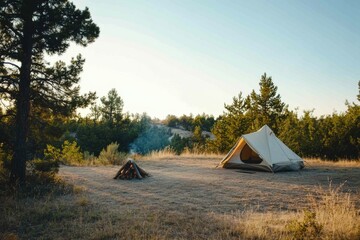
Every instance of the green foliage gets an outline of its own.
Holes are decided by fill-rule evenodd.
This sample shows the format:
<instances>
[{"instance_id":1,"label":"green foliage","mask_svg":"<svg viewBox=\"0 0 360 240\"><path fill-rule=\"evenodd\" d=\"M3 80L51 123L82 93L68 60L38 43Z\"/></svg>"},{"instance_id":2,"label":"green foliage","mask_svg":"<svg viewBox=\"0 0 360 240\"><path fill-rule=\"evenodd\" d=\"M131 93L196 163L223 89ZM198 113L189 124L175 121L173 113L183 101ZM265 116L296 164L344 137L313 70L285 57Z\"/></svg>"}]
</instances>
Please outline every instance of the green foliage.
<instances>
[{"instance_id":1,"label":"green foliage","mask_svg":"<svg viewBox=\"0 0 360 240\"><path fill-rule=\"evenodd\" d=\"M118 123L121 121L122 117L123 101L116 91L116 89L111 89L108 93L107 97L102 97L101 100L102 106L99 108L102 114L102 116L103 120L111 124ZM96 113L94 111L97 109L93 109L93 111L94 115Z\"/></svg>"},{"instance_id":2,"label":"green foliage","mask_svg":"<svg viewBox=\"0 0 360 240\"><path fill-rule=\"evenodd\" d=\"M62 163L70 165L80 165L84 163L84 159L83 155L80 150L80 148L74 140L74 142L64 141L61 152L61 159Z\"/></svg>"},{"instance_id":3,"label":"green foliage","mask_svg":"<svg viewBox=\"0 0 360 240\"><path fill-rule=\"evenodd\" d=\"M166 126L174 128L178 128L179 126L179 119L174 115L168 115L164 121L163 122Z\"/></svg>"},{"instance_id":4,"label":"green foliage","mask_svg":"<svg viewBox=\"0 0 360 240\"><path fill-rule=\"evenodd\" d=\"M170 144L170 148L175 151L176 154L179 155L183 152L185 148L190 148L190 139L188 138L181 138L180 135L176 134L171 138Z\"/></svg>"},{"instance_id":5,"label":"green foliage","mask_svg":"<svg viewBox=\"0 0 360 240\"><path fill-rule=\"evenodd\" d=\"M42 156L44 148L46 148L46 145L50 143L56 145L55 143L63 134L65 130L63 124L68 118L60 114L55 113L51 110L34 106L30 115L30 126L28 136L28 150L29 158L32 159L32 158Z\"/></svg>"},{"instance_id":6,"label":"green foliage","mask_svg":"<svg viewBox=\"0 0 360 240\"><path fill-rule=\"evenodd\" d=\"M320 118L318 127L321 131L321 148L313 149L321 152L321 157L330 159L347 158L360 158L360 106L355 104L351 104L347 103L348 108L346 113L342 114L333 114L333 115Z\"/></svg>"},{"instance_id":7,"label":"green foliage","mask_svg":"<svg viewBox=\"0 0 360 240\"><path fill-rule=\"evenodd\" d=\"M110 144L104 149L100 152L100 154L98 158L100 162L106 165L107 164L118 165L122 165L126 159L127 155L118 151L120 145L115 142Z\"/></svg>"},{"instance_id":8,"label":"green foliage","mask_svg":"<svg viewBox=\"0 0 360 240\"><path fill-rule=\"evenodd\" d=\"M265 72L261 77L259 85L261 91L257 93L253 90L251 94L244 98L240 92L238 96L233 98L233 103L229 105L225 104L224 106L226 110L223 115L219 117L212 129L213 134L217 137L214 141L208 141L210 150L216 152L224 153L230 150L231 148L242 135L254 131L256 131L266 124L276 133L277 133L281 122L285 119L285 114L287 107L281 100L280 96L277 92L277 88L274 84L271 77L268 77Z\"/></svg>"},{"instance_id":9,"label":"green foliage","mask_svg":"<svg viewBox=\"0 0 360 240\"><path fill-rule=\"evenodd\" d=\"M62 156L61 154L61 150L51 145L47 145L46 149L44 151L44 159L49 160L60 161Z\"/></svg>"},{"instance_id":10,"label":"green foliage","mask_svg":"<svg viewBox=\"0 0 360 240\"><path fill-rule=\"evenodd\" d=\"M195 116L195 118L191 115L188 116L184 115L179 118L173 115L168 115L164 121L162 121L162 123L169 127L182 129L190 131L194 131L195 127L198 126L200 127L202 131L210 131L213 126L215 122L215 118L211 115L201 114L203 115L199 115Z\"/></svg>"},{"instance_id":11,"label":"green foliage","mask_svg":"<svg viewBox=\"0 0 360 240\"><path fill-rule=\"evenodd\" d=\"M298 133L300 134L299 139L301 142L301 144L299 152L303 157L320 157L321 141L321 127L318 122L316 118L312 115L312 111L304 111L303 115L299 122L298 127Z\"/></svg>"},{"instance_id":12,"label":"green foliage","mask_svg":"<svg viewBox=\"0 0 360 240\"><path fill-rule=\"evenodd\" d=\"M101 117L101 110L99 106L95 104L93 104L90 108L91 114L90 112L89 117L93 119L94 123L99 122Z\"/></svg>"},{"instance_id":13,"label":"green foliage","mask_svg":"<svg viewBox=\"0 0 360 240\"><path fill-rule=\"evenodd\" d=\"M102 150L108 145L113 142L117 142L119 145L119 151L124 152L128 152L130 143L131 143L143 132L149 127L150 121L149 117L145 114L143 115L136 115L132 116L126 115L123 116L121 121L115 125L112 126L106 122L95 122L88 119L85 119L76 123L74 127L74 131L76 134L77 141L82 150L92 153L96 156L98 156Z\"/></svg>"},{"instance_id":14,"label":"green foliage","mask_svg":"<svg viewBox=\"0 0 360 240\"><path fill-rule=\"evenodd\" d=\"M61 150L51 145L47 145L46 149L44 151L44 159L35 159L30 162L35 172L44 172L48 173L53 174L57 173L59 169L59 162L61 161L62 157Z\"/></svg>"},{"instance_id":15,"label":"green foliage","mask_svg":"<svg viewBox=\"0 0 360 240\"><path fill-rule=\"evenodd\" d=\"M253 119L252 130L257 130L266 124L276 133L278 128L278 122L282 120L284 111L287 107L281 100L280 94L277 93L277 88L274 84L271 77L268 77L265 72L261 77L259 85L260 89L259 93L255 93L254 89L248 98L247 103L247 107L248 113L251 117Z\"/></svg>"},{"instance_id":16,"label":"green foliage","mask_svg":"<svg viewBox=\"0 0 360 240\"><path fill-rule=\"evenodd\" d=\"M316 216L315 212L305 211L304 214L304 220L300 221L295 220L286 225L286 229L287 229L290 234L291 232L292 238L290 239L299 240L305 240L320 239L323 228L321 224L316 221Z\"/></svg>"},{"instance_id":17,"label":"green foliage","mask_svg":"<svg viewBox=\"0 0 360 240\"><path fill-rule=\"evenodd\" d=\"M92 153L97 156L100 154L101 150L107 146L113 139L114 131L111 131L109 125L102 123L96 124L92 122L77 123L76 133L77 135L77 141L82 150Z\"/></svg>"},{"instance_id":18,"label":"green foliage","mask_svg":"<svg viewBox=\"0 0 360 240\"><path fill-rule=\"evenodd\" d=\"M201 127L199 128L203 131L211 131L212 128L215 123L215 118L211 115L201 114L203 115L197 115L193 120L193 129L196 127Z\"/></svg>"},{"instance_id":19,"label":"green foliage","mask_svg":"<svg viewBox=\"0 0 360 240\"><path fill-rule=\"evenodd\" d=\"M185 115L182 115L179 119L179 128L185 129L183 130L193 131L193 116L190 114L189 116Z\"/></svg>"},{"instance_id":20,"label":"green foliage","mask_svg":"<svg viewBox=\"0 0 360 240\"><path fill-rule=\"evenodd\" d=\"M347 158L356 159L360 158L360 105L347 103L346 104L348 108L346 112L341 114L336 113L318 118L313 116L313 111L304 111L300 118L296 112L288 110L288 106L282 102L279 94L277 94L277 88L272 81L272 79L265 74L261 77L260 84L260 93L253 92L248 96L243 98L241 92L238 96L233 98L233 103L225 106L226 111L216 121L211 131L215 135L216 139L212 141L207 141L208 150L221 153L227 153L231 148L242 135L251 132L256 131L265 124L269 125L279 138L295 152L304 157L318 157L326 159L330 159Z\"/></svg>"},{"instance_id":21,"label":"green foliage","mask_svg":"<svg viewBox=\"0 0 360 240\"><path fill-rule=\"evenodd\" d=\"M279 132L278 137L291 149L295 152L299 154L301 153L302 139L302 134L300 130L299 123L300 121L296 112L286 110L284 119L279 127Z\"/></svg>"},{"instance_id":22,"label":"green foliage","mask_svg":"<svg viewBox=\"0 0 360 240\"><path fill-rule=\"evenodd\" d=\"M54 115L69 116L75 112L76 108L86 106L95 99L95 93L80 95L79 78L85 60L80 55L72 59L68 66L60 60L51 66L45 59L46 54L63 54L72 42L84 46L94 41L99 36L99 29L93 22L88 9L78 10L72 2L60 0L43 1L11 0L1 0L0 5L0 47L1 51L0 58L0 97L14 107L15 125L13 134L16 138L12 147L13 153L13 164L10 178L12 183L20 181L22 185L25 181L26 160L30 157L28 145L30 148L30 153L34 154L32 149L37 147L38 133L31 137L31 125L41 118L42 110L49 111ZM42 132L42 128L32 127L33 132L37 129ZM36 139L33 143L29 141Z\"/></svg>"},{"instance_id":23,"label":"green foliage","mask_svg":"<svg viewBox=\"0 0 360 240\"><path fill-rule=\"evenodd\" d=\"M216 139L212 141L208 141L209 145L209 149L214 152L224 153L230 150L242 134L247 133L250 126L250 119L246 115L247 107L246 100L242 97L242 93L240 92L237 97L233 97L233 104L229 105L224 104L225 109L227 110L216 122L211 132L216 136Z\"/></svg>"},{"instance_id":24,"label":"green foliage","mask_svg":"<svg viewBox=\"0 0 360 240\"><path fill-rule=\"evenodd\" d=\"M190 150L193 149L197 151L195 152L202 153L206 152L206 136L205 138L202 134L202 131L200 126L196 126L193 132L193 135L191 139L192 145L190 149Z\"/></svg>"},{"instance_id":25,"label":"green foliage","mask_svg":"<svg viewBox=\"0 0 360 240\"><path fill-rule=\"evenodd\" d=\"M200 126L195 126L195 128L191 137L186 138L182 138L180 135L176 134L175 135L171 137L170 145L169 145L172 150L174 150L177 155L180 155L184 150L191 151L195 151L198 153L203 153L208 151L207 144L207 136L203 135L202 132L204 131L202 131Z\"/></svg>"}]
</instances>

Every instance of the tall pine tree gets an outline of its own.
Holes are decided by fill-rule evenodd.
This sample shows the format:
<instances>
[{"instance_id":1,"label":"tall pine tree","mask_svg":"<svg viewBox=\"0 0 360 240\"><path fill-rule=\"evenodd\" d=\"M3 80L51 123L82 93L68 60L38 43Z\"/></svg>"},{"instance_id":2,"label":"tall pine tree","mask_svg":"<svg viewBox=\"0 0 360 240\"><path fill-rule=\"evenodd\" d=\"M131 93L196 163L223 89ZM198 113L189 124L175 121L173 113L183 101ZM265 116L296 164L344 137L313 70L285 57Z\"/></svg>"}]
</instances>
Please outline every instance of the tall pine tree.
<instances>
[{"instance_id":1,"label":"tall pine tree","mask_svg":"<svg viewBox=\"0 0 360 240\"><path fill-rule=\"evenodd\" d=\"M281 101L280 94L277 93L277 86L275 86L272 80L272 77L268 77L265 72L261 77L259 84L260 88L259 94L254 91L254 89L248 98L248 103L249 115L253 122L251 127L253 131L257 130L266 124L271 128L277 133L278 123L282 120L284 116L284 112L287 108L287 105Z\"/></svg>"},{"instance_id":2,"label":"tall pine tree","mask_svg":"<svg viewBox=\"0 0 360 240\"><path fill-rule=\"evenodd\" d=\"M0 5L0 97L7 100L15 106L15 139L10 180L14 183L18 181L23 184L25 180L25 165L27 157L27 141L29 125L29 117L33 106L37 106L66 115L70 114L79 106L85 106L96 96L92 93L83 96L79 95L79 77L84 61L80 56L74 58L69 66L62 62L57 62L54 66L50 66L45 60L45 54L63 54L69 46L71 41L84 46L94 41L99 36L99 28L93 22L88 9L82 10L77 9L74 4L66 0L1 0Z\"/></svg>"},{"instance_id":3,"label":"tall pine tree","mask_svg":"<svg viewBox=\"0 0 360 240\"><path fill-rule=\"evenodd\" d=\"M101 105L100 110L102 113L102 119L107 122L112 126L114 123L118 123L121 121L122 117L122 112L124 104L123 101L116 91L116 89L111 89L108 93L107 97L102 97L101 99L102 107Z\"/></svg>"}]
</instances>

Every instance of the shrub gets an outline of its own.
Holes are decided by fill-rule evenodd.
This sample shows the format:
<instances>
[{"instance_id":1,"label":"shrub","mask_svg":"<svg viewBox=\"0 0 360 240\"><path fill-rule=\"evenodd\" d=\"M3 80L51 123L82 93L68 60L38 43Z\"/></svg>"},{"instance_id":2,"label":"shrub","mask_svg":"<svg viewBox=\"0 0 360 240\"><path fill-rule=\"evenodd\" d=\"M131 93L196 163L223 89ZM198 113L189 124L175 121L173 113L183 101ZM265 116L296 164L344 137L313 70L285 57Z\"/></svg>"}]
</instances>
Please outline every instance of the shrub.
<instances>
[{"instance_id":1,"label":"shrub","mask_svg":"<svg viewBox=\"0 0 360 240\"><path fill-rule=\"evenodd\" d=\"M292 220L286 227L286 229L291 236L291 239L360 239L360 218L356 204L356 199L359 197L352 197L351 193L342 191L343 184L337 187L335 187L330 183L328 191L320 188L315 196L310 195L309 200L311 204L310 209L304 212L304 218L302 221Z\"/></svg>"},{"instance_id":2,"label":"shrub","mask_svg":"<svg viewBox=\"0 0 360 240\"><path fill-rule=\"evenodd\" d=\"M316 221L316 214L317 213L306 210L305 212L304 210L304 220L300 221L295 220L286 225L286 229L291 233L292 237L292 239L298 240L313 239L319 239L320 235L322 231L323 227L321 224Z\"/></svg>"},{"instance_id":3,"label":"shrub","mask_svg":"<svg viewBox=\"0 0 360 240\"><path fill-rule=\"evenodd\" d=\"M44 151L44 159L48 160L52 160L59 161L61 160L61 150L53 146L48 144L47 146L46 144L46 149Z\"/></svg>"},{"instance_id":4,"label":"shrub","mask_svg":"<svg viewBox=\"0 0 360 240\"><path fill-rule=\"evenodd\" d=\"M184 151L184 149L189 147L190 145L190 139L188 138L182 138L179 134L175 134L171 139L170 146L175 152L178 156L179 155Z\"/></svg>"},{"instance_id":5,"label":"shrub","mask_svg":"<svg viewBox=\"0 0 360 240\"><path fill-rule=\"evenodd\" d=\"M98 159L100 163L105 164L121 165L127 157L127 155L118 151L119 145L117 142L109 144L105 149L104 149L101 151Z\"/></svg>"},{"instance_id":6,"label":"shrub","mask_svg":"<svg viewBox=\"0 0 360 240\"><path fill-rule=\"evenodd\" d=\"M84 163L84 159L83 155L80 151L80 148L75 141L71 143L69 141L65 140L62 146L61 157L61 159L64 164L75 165L80 165Z\"/></svg>"},{"instance_id":7,"label":"shrub","mask_svg":"<svg viewBox=\"0 0 360 240\"><path fill-rule=\"evenodd\" d=\"M51 145L47 145L45 150L44 151L44 159L35 159L29 162L30 166L31 166L34 173L40 172L54 174L58 172L59 170L59 162L61 158L61 150Z\"/></svg>"},{"instance_id":8,"label":"shrub","mask_svg":"<svg viewBox=\"0 0 360 240\"><path fill-rule=\"evenodd\" d=\"M354 197L350 192L346 192L342 190L344 184L340 184L339 186L335 187L330 183L329 188L325 189L320 188L318 191L318 195L322 195L320 199L314 197L310 200L312 200L313 209L316 214L317 219L324 227L323 231L325 236L328 238L337 239L360 239L360 216L357 208L355 199L359 199L359 192Z\"/></svg>"}]
</instances>

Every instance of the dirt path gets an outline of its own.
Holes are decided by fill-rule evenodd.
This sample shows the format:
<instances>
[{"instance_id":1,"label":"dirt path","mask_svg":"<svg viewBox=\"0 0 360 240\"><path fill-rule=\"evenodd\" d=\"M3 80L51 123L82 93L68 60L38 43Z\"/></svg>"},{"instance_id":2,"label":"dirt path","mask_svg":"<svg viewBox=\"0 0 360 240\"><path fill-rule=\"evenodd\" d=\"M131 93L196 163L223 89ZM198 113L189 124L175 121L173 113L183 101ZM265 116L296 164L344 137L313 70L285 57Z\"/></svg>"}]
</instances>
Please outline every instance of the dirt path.
<instances>
[{"instance_id":1,"label":"dirt path","mask_svg":"<svg viewBox=\"0 0 360 240\"><path fill-rule=\"evenodd\" d=\"M136 161L140 166L152 176L142 180L114 180L113 178L120 166L104 167L61 167L60 173L66 180L86 189L86 193L91 201L115 210L129 210L143 208L154 210L227 213L251 209L262 211L296 210L306 207L308 194L316 194L320 186L327 189L330 183L335 186L343 184L343 191L359 192L360 188L360 167L337 167L324 164L318 165L314 164L309 166L300 172L269 173L263 172L252 172L215 168L220 159L214 158L206 159L177 157L166 160L156 160Z\"/></svg>"}]
</instances>

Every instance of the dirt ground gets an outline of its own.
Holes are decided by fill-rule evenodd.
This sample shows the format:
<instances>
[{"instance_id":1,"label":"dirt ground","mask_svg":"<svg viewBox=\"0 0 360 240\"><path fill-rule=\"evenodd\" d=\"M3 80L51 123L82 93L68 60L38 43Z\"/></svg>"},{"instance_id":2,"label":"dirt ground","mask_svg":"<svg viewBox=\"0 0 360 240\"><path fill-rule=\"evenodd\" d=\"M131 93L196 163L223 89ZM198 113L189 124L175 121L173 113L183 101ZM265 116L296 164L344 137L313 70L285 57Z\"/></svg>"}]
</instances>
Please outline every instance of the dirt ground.
<instances>
[{"instance_id":1,"label":"dirt ground","mask_svg":"<svg viewBox=\"0 0 360 240\"><path fill-rule=\"evenodd\" d=\"M216 168L220 158L180 157L172 157L167 159L151 160L137 160L138 165L152 176L141 180L114 180L113 177L121 166L91 167L77 167L61 166L60 174L65 180L83 188L90 201L101 205L109 209L121 211L125 210L129 211L141 208L166 211L182 211L222 213L226 214L237 211L253 210L263 212L268 211L299 210L305 208L308 203L307 195L317 195L319 188L328 189L330 184L336 187L343 184L342 191L348 191L358 195L360 188L360 166L336 166L331 163L306 163L306 168L298 172L282 172L278 173L258 172L230 169Z\"/></svg>"}]
</instances>

